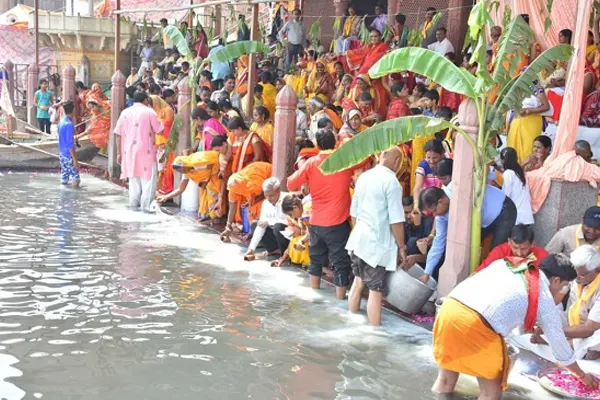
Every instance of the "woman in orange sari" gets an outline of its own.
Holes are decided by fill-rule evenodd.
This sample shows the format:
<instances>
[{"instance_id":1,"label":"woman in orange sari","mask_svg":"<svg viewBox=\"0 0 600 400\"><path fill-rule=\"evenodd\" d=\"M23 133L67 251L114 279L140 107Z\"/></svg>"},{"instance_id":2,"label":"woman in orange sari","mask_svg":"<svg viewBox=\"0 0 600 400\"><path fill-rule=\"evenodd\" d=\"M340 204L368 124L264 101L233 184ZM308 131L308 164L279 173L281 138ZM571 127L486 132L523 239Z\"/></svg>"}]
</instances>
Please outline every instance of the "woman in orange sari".
<instances>
[{"instance_id":1,"label":"woman in orange sari","mask_svg":"<svg viewBox=\"0 0 600 400\"><path fill-rule=\"evenodd\" d=\"M236 89L237 93L242 97L245 96L248 90L248 86L249 68L248 69L249 61L249 56L245 54L239 57L237 61L237 66Z\"/></svg>"},{"instance_id":2,"label":"woman in orange sari","mask_svg":"<svg viewBox=\"0 0 600 400\"><path fill-rule=\"evenodd\" d=\"M325 61L321 59L315 62L315 67L308 78L307 83L304 89L306 94L307 101L309 101L316 96L322 99L327 104L328 104L335 89L335 84L332 76L326 69L326 65Z\"/></svg>"},{"instance_id":3,"label":"woman in orange sari","mask_svg":"<svg viewBox=\"0 0 600 400\"><path fill-rule=\"evenodd\" d=\"M233 137L233 142L231 145L231 157L232 163L231 167L232 173L238 172L250 164L259 161L269 161L271 156L268 152L268 148L257 133L248 129L243 120L239 117L234 117L229 123L228 128Z\"/></svg>"},{"instance_id":4,"label":"woman in orange sari","mask_svg":"<svg viewBox=\"0 0 600 400\"><path fill-rule=\"evenodd\" d=\"M104 94L99 84L95 83L86 95L86 104L90 114L90 120L89 124L84 132L76 136L76 140L88 135L91 142L97 147L102 149L106 146L108 142L111 123L111 119L110 114L111 110L111 106L110 102Z\"/></svg>"},{"instance_id":5,"label":"woman in orange sari","mask_svg":"<svg viewBox=\"0 0 600 400\"><path fill-rule=\"evenodd\" d=\"M161 97L157 95L150 95L152 102L152 106L164 128L162 134L156 135L155 140L160 154L163 153L169 139L170 131L174 121L175 113L173 106L177 101L177 95L172 89L165 89ZM157 188L160 194L164 194L172 192L174 188L174 177L172 165L175 158L175 152L171 152L167 156L164 164L159 172Z\"/></svg>"},{"instance_id":6,"label":"woman in orange sari","mask_svg":"<svg viewBox=\"0 0 600 400\"><path fill-rule=\"evenodd\" d=\"M227 222L225 231L220 235L223 242L230 242L230 236L233 232L233 226L234 222L242 222L240 210L242 205L246 205L248 210L248 223L258 220L264 197L262 189L262 183L272 175L272 167L270 163L264 162L254 162L230 176L227 182L227 189L229 192L229 211L227 217Z\"/></svg>"}]
</instances>

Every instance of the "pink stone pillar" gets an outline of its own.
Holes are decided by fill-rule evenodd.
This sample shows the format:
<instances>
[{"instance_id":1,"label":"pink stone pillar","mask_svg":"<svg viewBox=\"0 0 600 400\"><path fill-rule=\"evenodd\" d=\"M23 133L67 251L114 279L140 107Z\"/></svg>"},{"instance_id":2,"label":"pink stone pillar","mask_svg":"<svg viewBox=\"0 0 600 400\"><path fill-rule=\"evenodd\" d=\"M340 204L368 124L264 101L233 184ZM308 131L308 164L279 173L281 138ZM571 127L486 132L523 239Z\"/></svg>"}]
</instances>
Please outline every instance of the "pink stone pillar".
<instances>
[{"instance_id":1,"label":"pink stone pillar","mask_svg":"<svg viewBox=\"0 0 600 400\"><path fill-rule=\"evenodd\" d=\"M112 77L111 100L111 127L109 135L108 150L108 164L109 176L114 179L120 177L120 167L117 161L117 143L118 137L114 132L120 114L125 107L125 86L126 78L118 69Z\"/></svg>"},{"instance_id":2,"label":"pink stone pillar","mask_svg":"<svg viewBox=\"0 0 600 400\"><path fill-rule=\"evenodd\" d=\"M287 177L292 174L295 160L296 115L297 97L292 89L286 85L279 92L276 99L276 110L274 120L275 121L274 130L276 134L274 138L273 149L273 176L277 177L280 181L284 190L286 185Z\"/></svg>"},{"instance_id":3,"label":"pink stone pillar","mask_svg":"<svg viewBox=\"0 0 600 400\"><path fill-rule=\"evenodd\" d=\"M7 60L4 64L4 69L7 74L8 74L8 80L7 82L9 97L14 108L15 105L14 102L14 94L15 80L16 78L14 68L14 64L9 60Z\"/></svg>"},{"instance_id":4,"label":"pink stone pillar","mask_svg":"<svg viewBox=\"0 0 600 400\"><path fill-rule=\"evenodd\" d=\"M73 66L69 64L64 68L63 73L63 101L68 100L74 102L76 94L75 85L75 70Z\"/></svg>"},{"instance_id":5,"label":"pink stone pillar","mask_svg":"<svg viewBox=\"0 0 600 400\"><path fill-rule=\"evenodd\" d=\"M334 0L334 2L335 12L336 16L345 16L348 8L350 5L351 1L349 0Z\"/></svg>"},{"instance_id":6,"label":"pink stone pillar","mask_svg":"<svg viewBox=\"0 0 600 400\"><path fill-rule=\"evenodd\" d=\"M34 104L34 95L38 88L39 83L38 80L39 69L36 63L33 63L29 65L27 72L28 79L27 80L27 122L32 125L37 126L37 109Z\"/></svg>"},{"instance_id":7,"label":"pink stone pillar","mask_svg":"<svg viewBox=\"0 0 600 400\"><path fill-rule=\"evenodd\" d=\"M460 282L468 277L471 245L471 221L473 198L473 173L474 161L472 148L462 136L458 134L454 151L454 159L461 161L454 164L452 179L452 192L450 204L445 261L440 270L438 292L440 297L445 296ZM458 115L459 125L477 142L478 126L478 119L474 101L465 99L460 105Z\"/></svg>"},{"instance_id":8,"label":"pink stone pillar","mask_svg":"<svg viewBox=\"0 0 600 400\"><path fill-rule=\"evenodd\" d=\"M15 81L16 77L14 71L14 64L8 59L4 64L3 68L5 72L8 76L8 80L4 80L4 84L6 84L9 98L14 110L15 105L14 100L14 93ZM7 123L7 131L8 137L11 137L14 129L16 126L16 118L6 115Z\"/></svg>"},{"instance_id":9,"label":"pink stone pillar","mask_svg":"<svg viewBox=\"0 0 600 400\"><path fill-rule=\"evenodd\" d=\"M184 78L178 85L178 113L181 117L183 121L179 134L178 144L176 150L176 155L181 155L185 149L191 147L191 102L190 104L191 96L191 88L189 87L188 78ZM175 171L175 186L176 188L182 175Z\"/></svg>"}]
</instances>

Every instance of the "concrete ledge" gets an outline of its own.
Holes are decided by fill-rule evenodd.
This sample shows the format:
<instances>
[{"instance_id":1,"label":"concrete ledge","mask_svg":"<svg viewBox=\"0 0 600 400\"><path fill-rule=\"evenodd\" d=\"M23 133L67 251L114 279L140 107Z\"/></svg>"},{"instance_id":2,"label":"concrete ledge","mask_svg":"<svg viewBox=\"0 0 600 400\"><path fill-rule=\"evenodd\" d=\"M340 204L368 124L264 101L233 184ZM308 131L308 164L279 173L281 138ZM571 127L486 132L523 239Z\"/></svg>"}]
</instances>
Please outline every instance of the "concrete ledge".
<instances>
[{"instance_id":1,"label":"concrete ledge","mask_svg":"<svg viewBox=\"0 0 600 400\"><path fill-rule=\"evenodd\" d=\"M535 224L534 228L535 236L535 240L538 245L545 246L551 239L556 232L566 226L580 223L584 212L588 208L597 204L598 196L598 190L593 188L586 182L569 182L553 180L551 186L548 196L542 207L535 216Z\"/></svg>"}]
</instances>

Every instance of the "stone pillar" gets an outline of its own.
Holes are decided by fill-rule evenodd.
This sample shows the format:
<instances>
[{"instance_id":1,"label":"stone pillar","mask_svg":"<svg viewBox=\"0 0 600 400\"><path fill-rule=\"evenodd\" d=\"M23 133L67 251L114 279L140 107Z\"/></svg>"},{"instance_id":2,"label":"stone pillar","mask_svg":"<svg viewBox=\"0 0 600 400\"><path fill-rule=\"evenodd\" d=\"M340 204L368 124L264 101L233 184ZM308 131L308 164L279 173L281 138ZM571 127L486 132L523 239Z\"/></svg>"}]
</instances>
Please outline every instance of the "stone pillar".
<instances>
[{"instance_id":1,"label":"stone pillar","mask_svg":"<svg viewBox=\"0 0 600 400\"><path fill-rule=\"evenodd\" d=\"M79 80L82 81L85 86L88 87L90 86L90 62L88 57L84 55L80 60L79 73Z\"/></svg>"},{"instance_id":2,"label":"stone pillar","mask_svg":"<svg viewBox=\"0 0 600 400\"><path fill-rule=\"evenodd\" d=\"M112 77L111 100L111 127L109 135L108 152L108 164L109 176L114 179L120 177L120 166L117 161L117 140L120 140L114 132L120 114L125 107L125 86L126 78L118 69Z\"/></svg>"},{"instance_id":3,"label":"stone pillar","mask_svg":"<svg viewBox=\"0 0 600 400\"><path fill-rule=\"evenodd\" d=\"M254 86L256 82L254 78L257 76L257 57L256 53L251 53L249 57L248 84L247 100L248 104L245 105L250 115L243 116L247 119L251 119L254 106ZM254 4L252 7L252 15L251 36L251 40L260 40L259 24L258 19L259 19L258 4Z\"/></svg>"},{"instance_id":4,"label":"stone pillar","mask_svg":"<svg viewBox=\"0 0 600 400\"><path fill-rule=\"evenodd\" d=\"M93 17L94 17L94 0L88 0L88 16Z\"/></svg>"},{"instance_id":5,"label":"stone pillar","mask_svg":"<svg viewBox=\"0 0 600 400\"><path fill-rule=\"evenodd\" d=\"M472 148L461 135L457 135L454 151L454 159L461 161L454 164L452 179L452 194L450 205L445 261L440 269L438 291L440 297L445 296L460 282L469 276L469 267L471 243L471 219L473 199L473 174L474 160ZM478 119L474 101L466 99L459 107L458 118L459 125L476 141L478 132Z\"/></svg>"},{"instance_id":6,"label":"stone pillar","mask_svg":"<svg viewBox=\"0 0 600 400\"><path fill-rule=\"evenodd\" d=\"M334 2L335 12L336 16L345 16L348 8L350 6L351 2L350 0L334 0Z\"/></svg>"},{"instance_id":7,"label":"stone pillar","mask_svg":"<svg viewBox=\"0 0 600 400\"><path fill-rule=\"evenodd\" d=\"M9 79L2 82L7 85L8 96L14 111L15 105L14 100L15 80L16 78L14 68L14 64L8 59L4 64L3 68ZM6 119L7 133L10 138L16 126L16 120L13 116L6 115Z\"/></svg>"},{"instance_id":8,"label":"stone pillar","mask_svg":"<svg viewBox=\"0 0 600 400\"><path fill-rule=\"evenodd\" d=\"M184 78L178 85L178 113L183 120L179 135L178 144L176 150L176 156L182 155L184 150L191 147L191 105L190 101L191 97L191 88L189 87L188 78ZM197 212L198 208L198 201L199 193L197 185L188 185L188 190L185 191L179 199L175 202L181 206L181 211L190 212ZM180 172L174 171L174 187L178 187L181 177Z\"/></svg>"},{"instance_id":9,"label":"stone pillar","mask_svg":"<svg viewBox=\"0 0 600 400\"><path fill-rule=\"evenodd\" d=\"M39 69L36 63L33 63L29 65L27 72L28 79L27 80L27 122L32 125L37 126L37 110L34 104L34 95L38 88L39 83L38 80Z\"/></svg>"},{"instance_id":10,"label":"stone pillar","mask_svg":"<svg viewBox=\"0 0 600 400\"><path fill-rule=\"evenodd\" d=\"M15 106L14 101L14 95L15 81L16 77L15 75L14 64L9 60L7 60L4 64L4 69L8 76L8 81L4 81L7 83L9 98L13 107Z\"/></svg>"},{"instance_id":11,"label":"stone pillar","mask_svg":"<svg viewBox=\"0 0 600 400\"><path fill-rule=\"evenodd\" d=\"M216 5L214 14L215 18L214 31L214 37L216 38L221 36L223 27L222 26L222 18L221 5Z\"/></svg>"},{"instance_id":12,"label":"stone pillar","mask_svg":"<svg viewBox=\"0 0 600 400\"><path fill-rule=\"evenodd\" d=\"M287 177L292 174L295 161L296 114L296 109L298 100L296 95L290 87L286 85L279 92L276 99L276 110L274 120L275 122L274 131L278 133L274 136L273 151L273 175L279 179L282 185L283 190L287 190L286 185Z\"/></svg>"},{"instance_id":13,"label":"stone pillar","mask_svg":"<svg viewBox=\"0 0 600 400\"><path fill-rule=\"evenodd\" d=\"M75 83L75 68L70 64L64 68L63 73L63 101L66 100L75 101L76 92Z\"/></svg>"},{"instance_id":14,"label":"stone pillar","mask_svg":"<svg viewBox=\"0 0 600 400\"><path fill-rule=\"evenodd\" d=\"M466 35L467 25L468 18L471 10L468 6L473 4L473 2L468 0L450 0L448 6L449 10L447 15L448 19L446 26L448 30L447 37L454 46L455 49L462 49L465 35ZM457 53L457 58L461 55Z\"/></svg>"}]
</instances>

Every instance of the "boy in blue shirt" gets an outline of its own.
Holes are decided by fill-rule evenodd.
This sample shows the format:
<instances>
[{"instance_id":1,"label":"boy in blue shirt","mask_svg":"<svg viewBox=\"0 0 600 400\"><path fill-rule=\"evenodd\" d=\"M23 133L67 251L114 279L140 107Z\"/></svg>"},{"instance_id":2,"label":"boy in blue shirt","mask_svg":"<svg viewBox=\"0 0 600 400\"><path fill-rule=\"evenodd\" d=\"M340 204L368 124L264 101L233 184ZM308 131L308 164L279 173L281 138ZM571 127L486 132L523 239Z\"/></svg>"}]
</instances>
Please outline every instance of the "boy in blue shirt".
<instances>
[{"instance_id":1,"label":"boy in blue shirt","mask_svg":"<svg viewBox=\"0 0 600 400\"><path fill-rule=\"evenodd\" d=\"M59 156L61 171L61 184L66 185L72 178L72 185L77 188L80 184L79 167L76 152L76 147L74 138L75 134L75 128L72 120L72 116L74 108L73 102L68 101L62 105L65 115L58 125L58 134Z\"/></svg>"}]
</instances>

